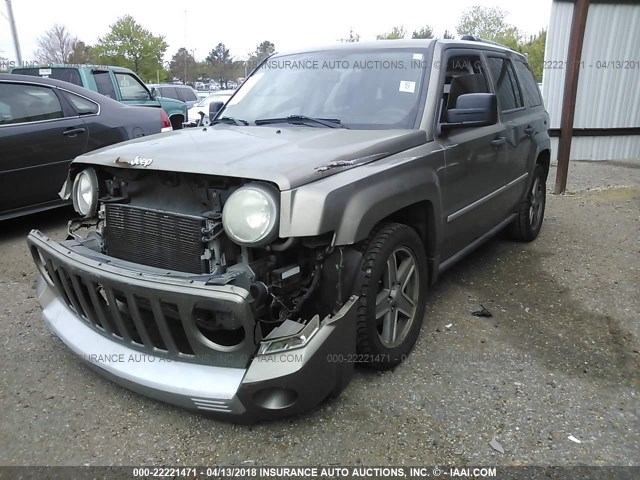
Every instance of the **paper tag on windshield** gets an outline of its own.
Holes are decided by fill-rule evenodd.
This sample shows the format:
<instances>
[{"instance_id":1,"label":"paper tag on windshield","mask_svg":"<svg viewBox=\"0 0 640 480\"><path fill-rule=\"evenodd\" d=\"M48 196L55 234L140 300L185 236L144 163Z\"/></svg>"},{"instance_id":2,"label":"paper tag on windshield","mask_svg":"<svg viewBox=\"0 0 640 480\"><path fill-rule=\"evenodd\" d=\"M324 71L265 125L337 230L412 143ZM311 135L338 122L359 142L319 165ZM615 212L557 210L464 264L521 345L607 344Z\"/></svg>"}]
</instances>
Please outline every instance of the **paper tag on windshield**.
<instances>
[{"instance_id":1,"label":"paper tag on windshield","mask_svg":"<svg viewBox=\"0 0 640 480\"><path fill-rule=\"evenodd\" d=\"M416 83L411 81L401 81L400 83L399 90L400 92L415 93L415 89Z\"/></svg>"},{"instance_id":2,"label":"paper tag on windshield","mask_svg":"<svg viewBox=\"0 0 640 480\"><path fill-rule=\"evenodd\" d=\"M52 70L47 68L42 68L40 69L39 70L39 75L50 75L52 74Z\"/></svg>"}]
</instances>

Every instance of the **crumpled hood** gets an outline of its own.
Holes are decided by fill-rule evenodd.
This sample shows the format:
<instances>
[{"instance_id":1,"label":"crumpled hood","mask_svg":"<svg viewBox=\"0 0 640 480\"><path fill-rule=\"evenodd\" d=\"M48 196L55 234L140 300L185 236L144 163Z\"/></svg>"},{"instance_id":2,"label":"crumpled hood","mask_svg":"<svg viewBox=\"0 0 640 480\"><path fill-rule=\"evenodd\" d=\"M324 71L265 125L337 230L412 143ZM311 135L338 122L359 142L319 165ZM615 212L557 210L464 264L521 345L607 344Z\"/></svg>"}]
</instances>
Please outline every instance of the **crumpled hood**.
<instances>
[{"instance_id":1,"label":"crumpled hood","mask_svg":"<svg viewBox=\"0 0 640 480\"><path fill-rule=\"evenodd\" d=\"M101 165L113 167L195 173L261 180L275 183L282 190L288 190L353 167L367 163L414 147L426 142L425 132L412 130L356 130L321 128L297 126L239 126L217 125L205 128L190 128L133 140L94 151L76 158L75 163Z\"/></svg>"}]
</instances>

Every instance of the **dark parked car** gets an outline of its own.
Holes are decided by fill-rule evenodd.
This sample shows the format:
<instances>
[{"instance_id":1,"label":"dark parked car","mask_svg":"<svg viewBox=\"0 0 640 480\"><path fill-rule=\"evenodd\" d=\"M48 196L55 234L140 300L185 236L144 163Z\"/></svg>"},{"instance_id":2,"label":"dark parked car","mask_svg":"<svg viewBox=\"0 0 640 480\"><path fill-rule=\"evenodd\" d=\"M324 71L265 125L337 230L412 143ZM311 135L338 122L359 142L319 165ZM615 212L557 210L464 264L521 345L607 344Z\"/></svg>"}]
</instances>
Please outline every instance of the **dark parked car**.
<instances>
[{"instance_id":1,"label":"dark parked car","mask_svg":"<svg viewBox=\"0 0 640 480\"><path fill-rule=\"evenodd\" d=\"M100 373L132 389L174 404L246 422L289 415L312 408L345 387L356 363L379 369L394 368L410 354L423 323L427 290L443 271L504 228L515 241L534 241L543 224L550 153L548 115L526 58L508 48L472 39L361 42L273 56L257 68L225 105L211 103L210 125L114 147L74 160L65 189L81 218L71 225L91 225L72 239L57 244L36 230L27 237L42 277L36 292L49 328ZM90 356L93 352L109 352L114 358ZM144 363L123 360L137 356L144 356Z\"/></svg>"},{"instance_id":2,"label":"dark parked car","mask_svg":"<svg viewBox=\"0 0 640 480\"><path fill-rule=\"evenodd\" d=\"M67 176L69 165L76 156L111 144L160 132L163 127L171 131L169 119L164 110L127 106L86 89L61 81L11 74L0 74L0 220L56 207L66 203L58 194Z\"/></svg>"},{"instance_id":3,"label":"dark parked car","mask_svg":"<svg viewBox=\"0 0 640 480\"><path fill-rule=\"evenodd\" d=\"M46 67L26 67L14 68L11 73L36 76L43 78L49 78L66 81L102 94L127 105L142 106L153 108L163 108L169 117L173 129L181 129L187 117L187 104L181 100L167 97L156 97L133 71L124 67L87 65L53 65Z\"/></svg>"}]
</instances>

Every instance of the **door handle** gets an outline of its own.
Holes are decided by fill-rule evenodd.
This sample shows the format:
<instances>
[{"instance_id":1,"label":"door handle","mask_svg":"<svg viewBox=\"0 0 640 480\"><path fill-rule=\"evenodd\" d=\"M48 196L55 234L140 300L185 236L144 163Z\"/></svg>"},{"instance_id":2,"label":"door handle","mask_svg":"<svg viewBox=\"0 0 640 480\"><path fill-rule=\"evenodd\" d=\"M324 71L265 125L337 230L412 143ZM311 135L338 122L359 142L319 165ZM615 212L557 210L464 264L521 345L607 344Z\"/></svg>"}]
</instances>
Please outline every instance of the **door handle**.
<instances>
[{"instance_id":1,"label":"door handle","mask_svg":"<svg viewBox=\"0 0 640 480\"><path fill-rule=\"evenodd\" d=\"M490 144L493 146L498 146L502 145L506 143L506 137L499 137L490 142Z\"/></svg>"},{"instance_id":2,"label":"door handle","mask_svg":"<svg viewBox=\"0 0 640 480\"><path fill-rule=\"evenodd\" d=\"M527 135L531 135L535 133L535 131L534 127L530 126L528 126L524 129L524 133Z\"/></svg>"},{"instance_id":3,"label":"door handle","mask_svg":"<svg viewBox=\"0 0 640 480\"><path fill-rule=\"evenodd\" d=\"M62 134L66 136L73 137L77 135L85 133L85 128L80 127L78 128L70 128L64 131L63 132Z\"/></svg>"}]
</instances>

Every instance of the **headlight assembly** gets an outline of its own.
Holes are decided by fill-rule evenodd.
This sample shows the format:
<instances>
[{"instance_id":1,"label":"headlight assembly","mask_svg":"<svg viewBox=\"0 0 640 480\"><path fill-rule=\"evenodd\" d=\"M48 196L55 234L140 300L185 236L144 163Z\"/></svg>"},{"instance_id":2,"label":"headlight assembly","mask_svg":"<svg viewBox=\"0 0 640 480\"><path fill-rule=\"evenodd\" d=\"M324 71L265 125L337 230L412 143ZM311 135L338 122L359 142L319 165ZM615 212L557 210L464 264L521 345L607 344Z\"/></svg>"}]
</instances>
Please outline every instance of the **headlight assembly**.
<instances>
[{"instance_id":1,"label":"headlight assembly","mask_svg":"<svg viewBox=\"0 0 640 480\"><path fill-rule=\"evenodd\" d=\"M93 168L87 168L78 174L74 181L72 195L74 209L80 214L85 217L91 217L95 215L98 207L98 181L96 173Z\"/></svg>"},{"instance_id":2,"label":"headlight assembly","mask_svg":"<svg viewBox=\"0 0 640 480\"><path fill-rule=\"evenodd\" d=\"M267 245L278 236L279 210L279 192L274 188L266 184L254 183L240 188L233 193L226 202L223 209L223 226L228 236L237 244L254 247Z\"/></svg>"}]
</instances>

